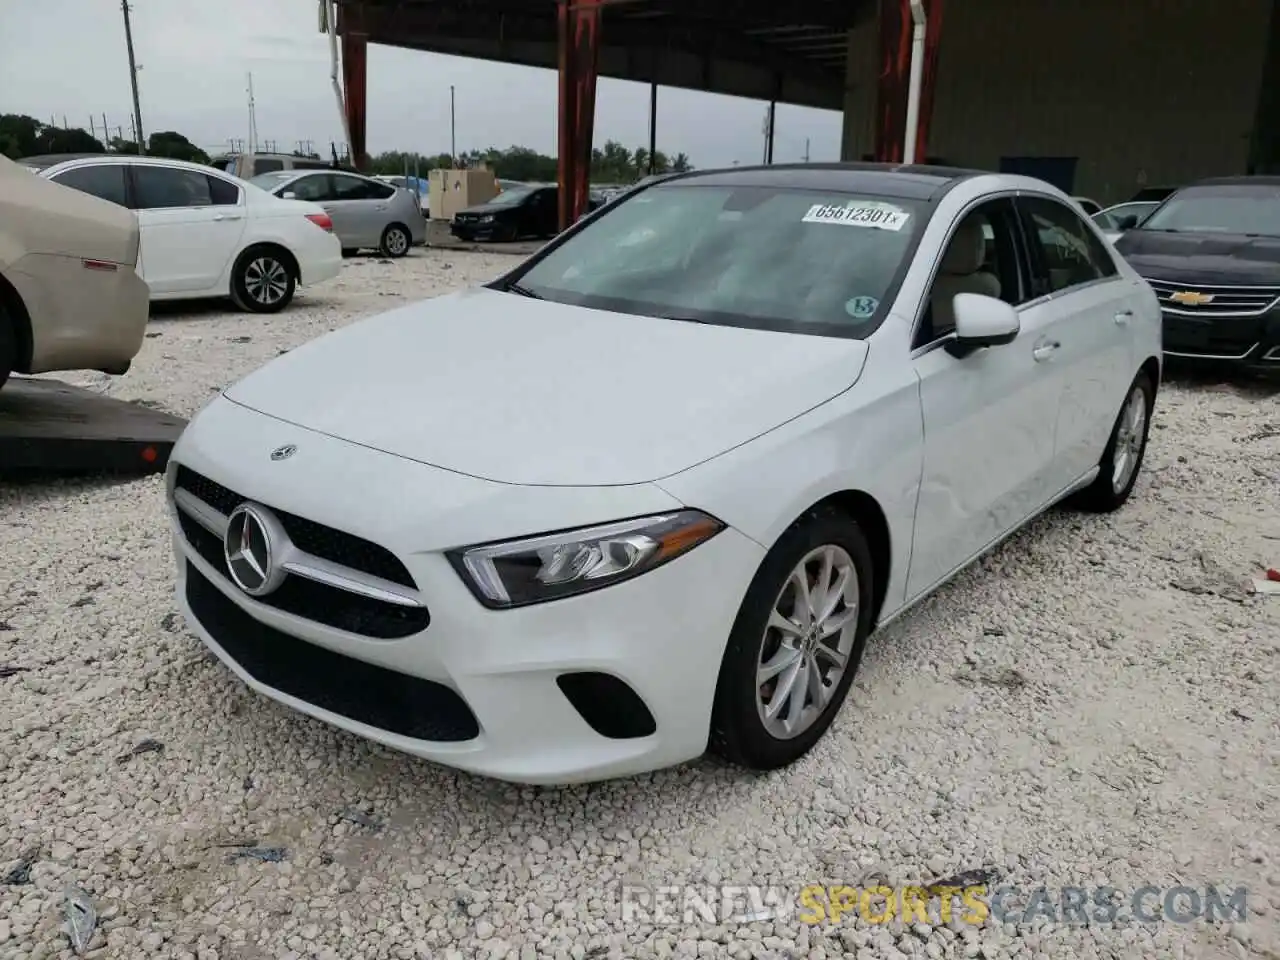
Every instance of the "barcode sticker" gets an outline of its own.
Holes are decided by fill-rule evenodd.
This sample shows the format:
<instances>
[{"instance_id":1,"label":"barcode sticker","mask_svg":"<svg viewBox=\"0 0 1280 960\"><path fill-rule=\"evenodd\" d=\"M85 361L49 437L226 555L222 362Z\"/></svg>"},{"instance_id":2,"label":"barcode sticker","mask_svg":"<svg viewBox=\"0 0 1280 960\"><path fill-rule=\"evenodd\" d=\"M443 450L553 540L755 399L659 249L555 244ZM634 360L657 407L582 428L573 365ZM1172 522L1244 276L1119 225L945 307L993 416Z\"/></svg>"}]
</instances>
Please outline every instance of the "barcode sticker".
<instances>
[{"instance_id":1,"label":"barcode sticker","mask_svg":"<svg viewBox=\"0 0 1280 960\"><path fill-rule=\"evenodd\" d=\"M851 203L845 206L822 204L814 204L801 220L807 223L830 223L876 229L883 229L897 232L903 229L911 216L907 211L888 203L869 201Z\"/></svg>"}]
</instances>

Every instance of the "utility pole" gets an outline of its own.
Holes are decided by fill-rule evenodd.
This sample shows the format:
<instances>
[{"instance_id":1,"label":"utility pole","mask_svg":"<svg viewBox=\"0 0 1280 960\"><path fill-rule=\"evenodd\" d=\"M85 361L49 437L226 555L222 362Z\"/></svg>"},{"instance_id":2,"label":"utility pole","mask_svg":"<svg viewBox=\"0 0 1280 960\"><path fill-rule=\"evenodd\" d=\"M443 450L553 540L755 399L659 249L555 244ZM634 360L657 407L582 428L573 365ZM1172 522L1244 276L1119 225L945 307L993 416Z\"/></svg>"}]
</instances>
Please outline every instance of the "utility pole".
<instances>
[{"instance_id":1,"label":"utility pole","mask_svg":"<svg viewBox=\"0 0 1280 960\"><path fill-rule=\"evenodd\" d=\"M450 106L451 128L451 152L452 164L456 167L458 162L457 158L456 137L456 109L455 88L452 84L450 87Z\"/></svg>"},{"instance_id":2,"label":"utility pole","mask_svg":"<svg viewBox=\"0 0 1280 960\"><path fill-rule=\"evenodd\" d=\"M248 151L250 154L257 152L257 139L256 112L253 89L252 73L249 71L247 85L249 116L249 128Z\"/></svg>"},{"instance_id":3,"label":"utility pole","mask_svg":"<svg viewBox=\"0 0 1280 960\"><path fill-rule=\"evenodd\" d=\"M128 59L131 77L132 96L134 111L134 119L139 155L145 154L142 119L137 77L138 67L136 63L132 36L130 16L130 9L128 0L122 0L121 4L123 16Z\"/></svg>"},{"instance_id":4,"label":"utility pole","mask_svg":"<svg viewBox=\"0 0 1280 960\"><path fill-rule=\"evenodd\" d=\"M805 163L810 163L810 138L805 138L805 150L803 158Z\"/></svg>"}]
</instances>

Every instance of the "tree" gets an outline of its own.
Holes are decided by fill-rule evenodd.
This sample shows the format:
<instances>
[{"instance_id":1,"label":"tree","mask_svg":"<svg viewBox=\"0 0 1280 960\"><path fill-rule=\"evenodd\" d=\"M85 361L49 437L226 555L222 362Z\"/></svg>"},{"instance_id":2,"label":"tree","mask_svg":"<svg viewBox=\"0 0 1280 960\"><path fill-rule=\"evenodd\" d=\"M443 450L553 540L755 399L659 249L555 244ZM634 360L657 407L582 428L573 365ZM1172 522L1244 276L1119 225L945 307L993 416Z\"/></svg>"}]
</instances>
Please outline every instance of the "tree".
<instances>
[{"instance_id":1,"label":"tree","mask_svg":"<svg viewBox=\"0 0 1280 960\"><path fill-rule=\"evenodd\" d=\"M17 114L0 114L0 152L12 159L34 155L38 152L37 143L42 124L33 117Z\"/></svg>"},{"instance_id":2,"label":"tree","mask_svg":"<svg viewBox=\"0 0 1280 960\"><path fill-rule=\"evenodd\" d=\"M176 159L208 165L210 159L207 153L189 141L185 136L173 131L154 132L148 139L147 153L152 156ZM129 152L136 152L136 144L135 149Z\"/></svg>"}]
</instances>

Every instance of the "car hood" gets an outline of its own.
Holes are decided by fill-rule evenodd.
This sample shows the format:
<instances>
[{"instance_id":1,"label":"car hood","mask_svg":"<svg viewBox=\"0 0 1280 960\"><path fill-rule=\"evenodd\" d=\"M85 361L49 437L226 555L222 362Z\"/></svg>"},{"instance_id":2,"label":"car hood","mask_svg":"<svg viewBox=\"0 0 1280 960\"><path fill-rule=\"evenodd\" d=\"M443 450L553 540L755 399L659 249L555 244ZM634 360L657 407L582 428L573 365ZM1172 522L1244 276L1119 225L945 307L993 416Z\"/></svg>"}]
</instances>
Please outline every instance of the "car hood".
<instances>
[{"instance_id":1,"label":"car hood","mask_svg":"<svg viewBox=\"0 0 1280 960\"><path fill-rule=\"evenodd\" d=\"M1280 238L1212 233L1169 233L1137 229L1126 232L1114 245L1139 274L1149 279L1179 282L1212 284L1273 285L1280 284Z\"/></svg>"},{"instance_id":2,"label":"car hood","mask_svg":"<svg viewBox=\"0 0 1280 960\"><path fill-rule=\"evenodd\" d=\"M407 306L330 333L274 360L225 392L230 400L270 416L387 453L485 479L523 485L588 486L640 483L674 474L753 439L843 392L859 378L869 348L864 341L758 331L611 313L478 288Z\"/></svg>"},{"instance_id":3,"label":"car hood","mask_svg":"<svg viewBox=\"0 0 1280 960\"><path fill-rule=\"evenodd\" d=\"M475 205L457 211L458 214L464 214L470 216L480 216L514 211L518 209L518 204L487 203Z\"/></svg>"}]
</instances>

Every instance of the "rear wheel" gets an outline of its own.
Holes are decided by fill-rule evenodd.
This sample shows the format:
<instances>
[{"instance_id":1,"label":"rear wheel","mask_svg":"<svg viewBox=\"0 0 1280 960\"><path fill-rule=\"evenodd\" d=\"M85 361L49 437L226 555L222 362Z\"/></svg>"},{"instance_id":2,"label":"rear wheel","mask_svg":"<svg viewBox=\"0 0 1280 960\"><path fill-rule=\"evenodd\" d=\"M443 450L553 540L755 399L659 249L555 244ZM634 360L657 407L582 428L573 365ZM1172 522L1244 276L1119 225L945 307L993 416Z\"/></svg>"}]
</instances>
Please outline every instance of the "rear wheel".
<instances>
[{"instance_id":1,"label":"rear wheel","mask_svg":"<svg viewBox=\"0 0 1280 960\"><path fill-rule=\"evenodd\" d=\"M1131 385L1116 421L1099 465L1099 475L1091 485L1079 494L1078 503L1083 509L1095 512L1110 512L1116 510L1127 501L1136 482L1146 450L1155 391L1150 377L1144 372L1140 372Z\"/></svg>"},{"instance_id":2,"label":"rear wheel","mask_svg":"<svg viewBox=\"0 0 1280 960\"><path fill-rule=\"evenodd\" d=\"M387 257L398 258L403 257L408 253L411 243L411 237L407 228L400 224L390 224L383 232L380 245L382 253Z\"/></svg>"},{"instance_id":3,"label":"rear wheel","mask_svg":"<svg viewBox=\"0 0 1280 960\"><path fill-rule=\"evenodd\" d=\"M292 300L296 287L296 278L290 264L279 250L271 247L256 247L245 251L237 262L232 275L231 294L233 301L243 310L259 313L275 313L285 308Z\"/></svg>"},{"instance_id":4,"label":"rear wheel","mask_svg":"<svg viewBox=\"0 0 1280 960\"><path fill-rule=\"evenodd\" d=\"M764 771L785 766L804 756L823 735L839 710L857 671L871 624L874 570L867 541L856 521L834 508L820 508L792 526L767 555L750 586L731 633L718 680L710 740L711 749L733 763Z\"/></svg>"},{"instance_id":5,"label":"rear wheel","mask_svg":"<svg viewBox=\"0 0 1280 960\"><path fill-rule=\"evenodd\" d=\"M14 320L2 304L0 307L0 388L4 385L17 364L17 338Z\"/></svg>"}]
</instances>

